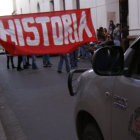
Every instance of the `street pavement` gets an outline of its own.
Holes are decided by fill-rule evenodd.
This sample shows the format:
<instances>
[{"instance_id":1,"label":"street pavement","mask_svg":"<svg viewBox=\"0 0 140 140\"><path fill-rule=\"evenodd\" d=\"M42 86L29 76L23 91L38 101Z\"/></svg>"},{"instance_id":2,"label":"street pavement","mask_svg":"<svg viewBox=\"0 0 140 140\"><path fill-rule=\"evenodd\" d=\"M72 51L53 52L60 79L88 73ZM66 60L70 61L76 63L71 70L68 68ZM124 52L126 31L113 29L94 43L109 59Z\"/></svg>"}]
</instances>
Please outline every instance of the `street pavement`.
<instances>
[{"instance_id":1,"label":"street pavement","mask_svg":"<svg viewBox=\"0 0 140 140\"><path fill-rule=\"evenodd\" d=\"M67 81L68 75L65 69L65 64L63 64L63 71L61 74L57 73L57 67L59 59L59 56L55 56L51 57L51 62L53 65L50 69L49 67L45 68L42 65L42 58L38 56L37 61L38 69L33 71L31 67L22 71L18 71L15 69L6 69L6 55L0 55L0 121L3 123L0 123L0 140L60 140L77 140L75 129L74 118L74 109L76 97L71 97L68 92ZM91 68L91 62L87 59L80 59L78 63L78 68ZM14 58L15 63L17 63L17 58Z\"/></svg>"}]
</instances>

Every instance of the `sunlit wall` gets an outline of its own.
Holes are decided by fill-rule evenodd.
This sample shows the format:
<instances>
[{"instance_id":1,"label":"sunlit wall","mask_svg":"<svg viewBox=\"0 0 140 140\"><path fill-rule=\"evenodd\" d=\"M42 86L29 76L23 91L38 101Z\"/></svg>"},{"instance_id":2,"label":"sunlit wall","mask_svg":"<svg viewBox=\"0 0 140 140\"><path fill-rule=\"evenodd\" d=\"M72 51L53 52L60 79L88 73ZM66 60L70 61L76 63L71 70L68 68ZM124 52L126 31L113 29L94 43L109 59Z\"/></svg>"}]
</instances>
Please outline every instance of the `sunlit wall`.
<instances>
[{"instance_id":1,"label":"sunlit wall","mask_svg":"<svg viewBox=\"0 0 140 140\"><path fill-rule=\"evenodd\" d=\"M13 9L16 9L16 14L20 14L37 12L52 11L67 10L71 9L84 8L92 8L91 13L95 29L96 29L102 26L103 27L108 28L109 20L113 20L115 24L120 22L119 9L119 0L23 0L16 0L16 7ZM129 2L129 11L128 22L130 29L130 35L136 35L140 33L140 0L128 0Z\"/></svg>"},{"instance_id":2,"label":"sunlit wall","mask_svg":"<svg viewBox=\"0 0 140 140\"><path fill-rule=\"evenodd\" d=\"M140 35L140 0L132 0L134 1L130 0L129 1L129 26L130 32L129 30L130 35L135 36L136 35Z\"/></svg>"}]
</instances>

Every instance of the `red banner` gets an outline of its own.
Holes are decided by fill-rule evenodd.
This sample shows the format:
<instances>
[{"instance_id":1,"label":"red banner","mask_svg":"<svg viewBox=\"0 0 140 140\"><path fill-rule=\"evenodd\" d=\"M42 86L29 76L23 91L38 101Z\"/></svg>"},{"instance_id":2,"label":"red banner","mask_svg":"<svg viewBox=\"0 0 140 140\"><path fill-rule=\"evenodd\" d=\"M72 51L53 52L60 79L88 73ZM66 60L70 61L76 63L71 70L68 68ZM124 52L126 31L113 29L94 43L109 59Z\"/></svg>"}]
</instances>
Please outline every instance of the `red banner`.
<instances>
[{"instance_id":1,"label":"red banner","mask_svg":"<svg viewBox=\"0 0 140 140\"><path fill-rule=\"evenodd\" d=\"M63 54L68 53L74 50L80 46L81 45L85 43L93 41L93 42L97 42L97 40L92 22L92 21L90 13L90 9L81 9L77 10L72 10L64 11L50 12L40 13L28 14L18 15L6 16L0 17L0 43L10 54L14 56L18 55L47 54Z\"/></svg>"}]
</instances>

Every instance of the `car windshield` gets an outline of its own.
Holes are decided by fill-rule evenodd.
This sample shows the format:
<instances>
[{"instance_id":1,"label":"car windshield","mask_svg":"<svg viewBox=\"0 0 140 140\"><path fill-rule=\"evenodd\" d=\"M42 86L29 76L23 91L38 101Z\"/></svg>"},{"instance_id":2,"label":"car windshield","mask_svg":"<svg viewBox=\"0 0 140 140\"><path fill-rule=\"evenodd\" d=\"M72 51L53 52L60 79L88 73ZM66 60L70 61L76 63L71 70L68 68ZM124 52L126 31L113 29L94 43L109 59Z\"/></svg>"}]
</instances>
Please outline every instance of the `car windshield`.
<instances>
[{"instance_id":1,"label":"car windshield","mask_svg":"<svg viewBox=\"0 0 140 140\"><path fill-rule=\"evenodd\" d=\"M140 34L130 46L130 48L134 48L138 46L139 45L140 47Z\"/></svg>"},{"instance_id":2,"label":"car windshield","mask_svg":"<svg viewBox=\"0 0 140 140\"><path fill-rule=\"evenodd\" d=\"M124 71L126 72L127 70L127 73L131 73L132 71L133 66L136 62L134 61L136 61L136 57L139 55L140 49L140 37L139 35L136 39L125 53L124 56Z\"/></svg>"}]
</instances>

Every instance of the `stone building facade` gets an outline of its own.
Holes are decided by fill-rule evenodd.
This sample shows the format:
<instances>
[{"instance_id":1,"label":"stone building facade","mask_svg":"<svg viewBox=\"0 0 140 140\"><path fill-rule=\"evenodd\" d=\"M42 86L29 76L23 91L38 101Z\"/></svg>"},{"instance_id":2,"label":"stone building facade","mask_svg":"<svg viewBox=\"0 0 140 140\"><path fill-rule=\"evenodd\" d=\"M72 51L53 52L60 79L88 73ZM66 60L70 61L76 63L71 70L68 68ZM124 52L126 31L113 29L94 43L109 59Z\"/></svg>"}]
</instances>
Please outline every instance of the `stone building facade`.
<instances>
[{"instance_id":1,"label":"stone building facade","mask_svg":"<svg viewBox=\"0 0 140 140\"><path fill-rule=\"evenodd\" d=\"M96 29L102 26L103 27L108 28L109 20L113 20L115 24L116 23L120 23L123 25L128 25L129 27L129 32L130 36L135 36L140 34L140 0L23 0L13 0L14 6L14 13L17 14L31 13L53 11L66 10L82 8L91 8L91 14L92 16L95 29Z\"/></svg>"}]
</instances>

